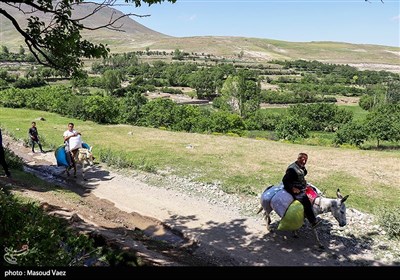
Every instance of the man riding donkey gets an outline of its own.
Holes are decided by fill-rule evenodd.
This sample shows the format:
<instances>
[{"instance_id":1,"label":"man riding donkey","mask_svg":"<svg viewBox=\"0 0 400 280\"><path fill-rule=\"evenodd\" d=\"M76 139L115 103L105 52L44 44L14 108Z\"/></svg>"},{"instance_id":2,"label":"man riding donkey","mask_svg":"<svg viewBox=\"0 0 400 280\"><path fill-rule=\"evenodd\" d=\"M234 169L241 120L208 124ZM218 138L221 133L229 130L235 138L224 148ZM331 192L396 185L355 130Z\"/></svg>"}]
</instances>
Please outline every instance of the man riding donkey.
<instances>
[{"instance_id":1,"label":"man riding donkey","mask_svg":"<svg viewBox=\"0 0 400 280\"><path fill-rule=\"evenodd\" d=\"M79 149L80 148L82 148L81 133L74 130L74 126L73 122L68 124L68 129L65 131L63 135L65 144L65 149L67 156L67 160L69 165L69 169L73 167L75 163L74 159L75 159L76 156Z\"/></svg>"},{"instance_id":2,"label":"man riding donkey","mask_svg":"<svg viewBox=\"0 0 400 280\"><path fill-rule=\"evenodd\" d=\"M304 212L306 217L311 224L314 229L320 224L321 220L317 220L317 219L314 213L312 205L306 193L307 183L305 177L307 174L307 170L305 166L309 156L305 153L300 153L296 161L289 165L284 176L282 180L283 181L284 189L292 195L294 199L299 201L304 207Z\"/></svg>"}]
</instances>

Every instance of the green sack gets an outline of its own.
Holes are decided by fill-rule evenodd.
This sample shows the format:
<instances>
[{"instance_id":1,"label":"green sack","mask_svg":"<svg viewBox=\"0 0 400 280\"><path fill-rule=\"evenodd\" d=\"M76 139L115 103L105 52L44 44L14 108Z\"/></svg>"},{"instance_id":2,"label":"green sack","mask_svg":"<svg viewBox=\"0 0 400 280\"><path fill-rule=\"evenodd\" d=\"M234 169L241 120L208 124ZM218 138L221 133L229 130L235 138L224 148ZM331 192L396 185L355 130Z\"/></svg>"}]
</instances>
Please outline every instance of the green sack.
<instances>
[{"instance_id":1,"label":"green sack","mask_svg":"<svg viewBox=\"0 0 400 280\"><path fill-rule=\"evenodd\" d=\"M304 219L304 208L302 204L297 200L294 200L290 205L285 214L281 220L278 226L278 230L282 230L293 231L298 229L303 225Z\"/></svg>"}]
</instances>

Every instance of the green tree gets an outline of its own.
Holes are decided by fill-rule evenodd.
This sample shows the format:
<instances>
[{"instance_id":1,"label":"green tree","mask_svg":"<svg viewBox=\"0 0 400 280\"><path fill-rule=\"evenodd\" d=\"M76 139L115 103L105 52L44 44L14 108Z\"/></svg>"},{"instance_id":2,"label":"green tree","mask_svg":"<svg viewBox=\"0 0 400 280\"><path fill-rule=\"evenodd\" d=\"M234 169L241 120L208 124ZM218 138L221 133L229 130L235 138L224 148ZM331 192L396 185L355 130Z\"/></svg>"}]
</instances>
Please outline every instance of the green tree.
<instances>
[{"instance_id":1,"label":"green tree","mask_svg":"<svg viewBox=\"0 0 400 280\"><path fill-rule=\"evenodd\" d=\"M174 107L179 106L171 100L169 99L155 99L143 105L140 109L140 113L141 117L139 121L139 125L154 127L158 128L159 127L165 127L169 128L174 122L174 118L173 113Z\"/></svg>"},{"instance_id":2,"label":"green tree","mask_svg":"<svg viewBox=\"0 0 400 280\"><path fill-rule=\"evenodd\" d=\"M19 55L24 56L25 52L25 50L22 45L21 47L20 45L19 50Z\"/></svg>"},{"instance_id":3,"label":"green tree","mask_svg":"<svg viewBox=\"0 0 400 280\"><path fill-rule=\"evenodd\" d=\"M183 60L184 56L184 53L178 49L174 49L176 50L174 51L172 59L179 60Z\"/></svg>"},{"instance_id":4,"label":"green tree","mask_svg":"<svg viewBox=\"0 0 400 280\"><path fill-rule=\"evenodd\" d=\"M216 82L213 74L211 70L209 69L202 69L198 71L197 71L191 75L190 80L190 86L195 89L197 94L197 98L202 99L204 98L211 99L211 95L215 94L216 88Z\"/></svg>"},{"instance_id":5,"label":"green tree","mask_svg":"<svg viewBox=\"0 0 400 280\"><path fill-rule=\"evenodd\" d=\"M9 53L9 51L7 47L7 46L2 45L1 49L2 47L2 53L6 55L10 54Z\"/></svg>"},{"instance_id":6,"label":"green tree","mask_svg":"<svg viewBox=\"0 0 400 280\"><path fill-rule=\"evenodd\" d=\"M288 111L290 115L296 116L303 117L307 118L310 122L310 129L312 130L321 131L326 130L331 131L343 124L352 120L352 113L348 112L343 109L339 109L336 104L318 103L316 104L308 104L306 105L302 104L291 106Z\"/></svg>"},{"instance_id":7,"label":"green tree","mask_svg":"<svg viewBox=\"0 0 400 280\"><path fill-rule=\"evenodd\" d=\"M118 109L117 104L112 97L108 96L102 96L97 95L93 96L90 96L84 99L82 106L84 110L83 115L84 119L92 120L98 123L113 123L118 115Z\"/></svg>"},{"instance_id":8,"label":"green tree","mask_svg":"<svg viewBox=\"0 0 400 280\"><path fill-rule=\"evenodd\" d=\"M382 84L373 85L368 87L366 93L368 94L361 96L359 103L360 107L364 109L369 111L381 105L391 103L395 103L399 102L400 98L400 87L398 81L389 81L386 85L382 83Z\"/></svg>"},{"instance_id":9,"label":"green tree","mask_svg":"<svg viewBox=\"0 0 400 280\"><path fill-rule=\"evenodd\" d=\"M364 141L368 139L368 135L365 128L363 124L355 122L351 122L344 125L336 132L334 142L337 144L341 144L348 143L356 146L359 147L364 143Z\"/></svg>"},{"instance_id":10,"label":"green tree","mask_svg":"<svg viewBox=\"0 0 400 280\"><path fill-rule=\"evenodd\" d=\"M388 84L385 99L386 103L390 104L399 103L400 103L400 81L390 81Z\"/></svg>"},{"instance_id":11,"label":"green tree","mask_svg":"<svg viewBox=\"0 0 400 280\"><path fill-rule=\"evenodd\" d=\"M275 131L277 135L280 139L283 139L293 141L299 138L307 138L309 130L310 124L309 120L303 117L292 115L288 115L282 120L278 123L275 129Z\"/></svg>"},{"instance_id":12,"label":"green tree","mask_svg":"<svg viewBox=\"0 0 400 280\"><path fill-rule=\"evenodd\" d=\"M222 87L221 92L221 97L222 101L226 103L231 113L235 113L242 117L246 117L257 111L259 109L261 88L259 84L251 80L250 77L246 77L245 72L240 71L238 75L229 75L225 81Z\"/></svg>"},{"instance_id":13,"label":"green tree","mask_svg":"<svg viewBox=\"0 0 400 280\"><path fill-rule=\"evenodd\" d=\"M128 91L123 99L122 97L121 103L118 107L120 111L120 119L122 123L136 124L140 117L140 110L143 105L147 103L147 98L140 93L138 92L133 92L129 91L129 93Z\"/></svg>"},{"instance_id":14,"label":"green tree","mask_svg":"<svg viewBox=\"0 0 400 280\"><path fill-rule=\"evenodd\" d=\"M386 104L377 107L368 114L366 120L366 126L368 129L368 135L373 138L377 139L377 145L379 148L380 141L384 140L391 141L400 141L400 104Z\"/></svg>"},{"instance_id":15,"label":"green tree","mask_svg":"<svg viewBox=\"0 0 400 280\"><path fill-rule=\"evenodd\" d=\"M116 70L106 70L103 75L102 79L102 83L107 92L111 94L114 90L120 88L121 86L122 75L121 75L120 71Z\"/></svg>"},{"instance_id":16,"label":"green tree","mask_svg":"<svg viewBox=\"0 0 400 280\"><path fill-rule=\"evenodd\" d=\"M228 107L232 113L235 113L241 115L242 101L240 94L240 78L237 76L230 75L225 81L222 87L221 92L221 98L228 106Z\"/></svg>"},{"instance_id":17,"label":"green tree","mask_svg":"<svg viewBox=\"0 0 400 280\"><path fill-rule=\"evenodd\" d=\"M121 18L131 16L136 14L124 14L118 17L112 17L107 24L100 26L90 27L82 23L83 20L95 16L98 12L107 7L111 7L120 4L113 0L105 0L100 4L89 2L82 0L65 0L61 1L45 0L36 1L30 0L2 0L1 2L6 4L0 8L0 12L5 18L11 22L16 31L20 33L29 49L39 63L61 70L67 74L79 75L83 64L82 58L106 58L110 50L105 44L95 44L81 37L81 30L95 30L104 28L111 29L116 31L120 30L119 21ZM143 4L158 4L165 1L175 3L177 0L123 0L127 3L137 7ZM18 13L24 13L26 17L27 28L22 28L23 24L16 19ZM82 6L87 9L87 13L78 17L73 13L74 9Z\"/></svg>"}]
</instances>

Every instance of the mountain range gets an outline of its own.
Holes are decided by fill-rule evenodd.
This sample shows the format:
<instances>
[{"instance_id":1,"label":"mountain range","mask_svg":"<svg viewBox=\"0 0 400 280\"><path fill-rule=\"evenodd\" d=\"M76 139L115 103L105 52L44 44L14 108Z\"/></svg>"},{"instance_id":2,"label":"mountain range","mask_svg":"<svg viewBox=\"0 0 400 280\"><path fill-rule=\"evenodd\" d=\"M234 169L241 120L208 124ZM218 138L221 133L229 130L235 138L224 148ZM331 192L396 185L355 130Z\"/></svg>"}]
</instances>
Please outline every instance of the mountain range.
<instances>
[{"instance_id":1,"label":"mountain range","mask_svg":"<svg viewBox=\"0 0 400 280\"><path fill-rule=\"evenodd\" d=\"M118 21L118 25L123 32L103 28L95 31L83 31L82 33L85 38L97 43L107 44L112 52L128 52L149 49L155 51L165 51L170 52L177 49L187 52L205 53L229 59L237 58L240 53L244 59L259 62L265 62L273 59L284 60L300 59L313 60L329 63L347 64L357 66L361 69L386 70L400 73L400 48L388 46L323 41L319 42L291 42L268 39L224 36L209 36L175 37L169 36L150 29L140 24L130 17L125 17ZM6 46L11 50L18 50L20 45L25 46L22 36L16 31L8 19L0 14L0 44ZM86 26L101 26L109 22L110 18L120 17L123 13L110 7L105 7L83 22ZM72 16L78 18L87 14L94 9L94 4L77 5ZM11 12L11 8L1 3L1 8L11 13L22 27L26 27L26 14L15 12ZM44 13L39 17L49 20Z\"/></svg>"}]
</instances>

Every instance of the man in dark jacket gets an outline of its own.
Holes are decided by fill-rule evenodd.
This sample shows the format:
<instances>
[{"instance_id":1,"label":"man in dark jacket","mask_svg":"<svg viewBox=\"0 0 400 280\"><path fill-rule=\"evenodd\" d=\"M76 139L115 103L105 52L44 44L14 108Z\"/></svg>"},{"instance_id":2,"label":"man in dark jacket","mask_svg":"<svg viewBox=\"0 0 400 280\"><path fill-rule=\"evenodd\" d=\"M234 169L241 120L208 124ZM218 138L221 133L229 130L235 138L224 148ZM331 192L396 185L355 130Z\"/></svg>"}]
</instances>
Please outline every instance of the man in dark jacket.
<instances>
[{"instance_id":1,"label":"man in dark jacket","mask_svg":"<svg viewBox=\"0 0 400 280\"><path fill-rule=\"evenodd\" d=\"M301 202L304 207L304 211L305 215L311 224L314 229L320 222L320 220L317 220L313 211L311 203L309 199L306 194L306 189L307 183L305 177L307 174L307 170L305 167L309 156L305 153L300 153L296 161L289 165L284 176L282 180L284 185L284 189L288 192L297 200Z\"/></svg>"},{"instance_id":2,"label":"man in dark jacket","mask_svg":"<svg viewBox=\"0 0 400 280\"><path fill-rule=\"evenodd\" d=\"M41 152L44 153L42 146L39 140L38 132L36 126L36 122L32 122L32 125L28 132L32 146L32 152L35 153L34 147L35 149L35 143L38 144L39 147Z\"/></svg>"},{"instance_id":3,"label":"man in dark jacket","mask_svg":"<svg viewBox=\"0 0 400 280\"><path fill-rule=\"evenodd\" d=\"M3 167L4 170L7 177L11 177L11 174L8 168L8 166L5 160L5 154L4 149L2 143L2 137L1 128L0 131L0 163Z\"/></svg>"}]
</instances>

